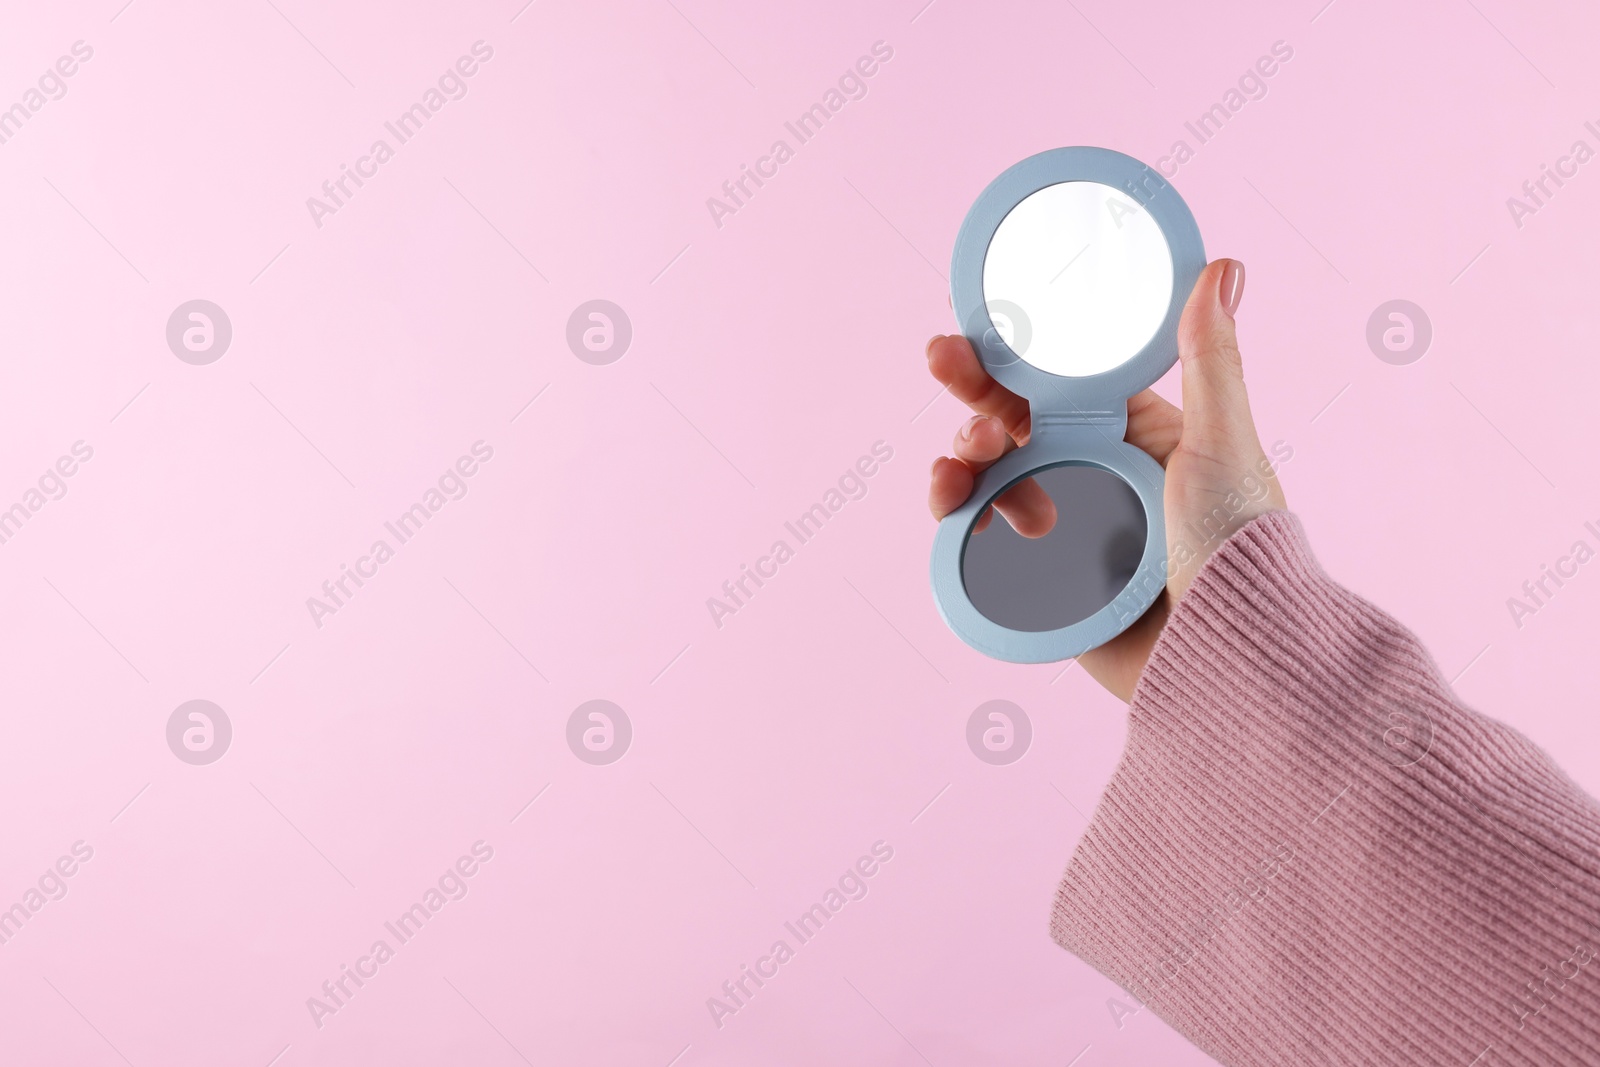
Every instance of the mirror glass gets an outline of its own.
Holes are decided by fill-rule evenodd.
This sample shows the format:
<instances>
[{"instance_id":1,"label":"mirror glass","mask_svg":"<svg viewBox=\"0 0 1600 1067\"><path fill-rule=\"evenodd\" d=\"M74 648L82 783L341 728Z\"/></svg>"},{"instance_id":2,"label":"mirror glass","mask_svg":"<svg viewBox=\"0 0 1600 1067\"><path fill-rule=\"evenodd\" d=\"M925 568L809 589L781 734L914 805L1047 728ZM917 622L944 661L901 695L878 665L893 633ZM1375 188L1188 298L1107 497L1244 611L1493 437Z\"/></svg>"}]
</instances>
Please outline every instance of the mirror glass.
<instances>
[{"instance_id":1,"label":"mirror glass","mask_svg":"<svg viewBox=\"0 0 1600 1067\"><path fill-rule=\"evenodd\" d=\"M1140 352L1163 322L1171 302L1174 274L1170 249L1158 224L1133 198L1110 186L1093 182L1063 182L1036 191L1014 207L997 228L985 256L983 276L984 299L996 331L1018 357L1040 369L1061 376L1082 377L1109 371Z\"/></svg>"},{"instance_id":2,"label":"mirror glass","mask_svg":"<svg viewBox=\"0 0 1600 1067\"><path fill-rule=\"evenodd\" d=\"M996 499L1000 509L983 529L969 536L962 558L963 583L974 606L992 621L1013 630L1032 632L1053 630L1085 620L1113 601L1135 575L1146 546L1147 528L1143 507L1135 491L1121 478L1097 467L1066 465L1039 471L1005 489ZM1015 516L1027 536L1018 532L1006 515Z\"/></svg>"}]
</instances>

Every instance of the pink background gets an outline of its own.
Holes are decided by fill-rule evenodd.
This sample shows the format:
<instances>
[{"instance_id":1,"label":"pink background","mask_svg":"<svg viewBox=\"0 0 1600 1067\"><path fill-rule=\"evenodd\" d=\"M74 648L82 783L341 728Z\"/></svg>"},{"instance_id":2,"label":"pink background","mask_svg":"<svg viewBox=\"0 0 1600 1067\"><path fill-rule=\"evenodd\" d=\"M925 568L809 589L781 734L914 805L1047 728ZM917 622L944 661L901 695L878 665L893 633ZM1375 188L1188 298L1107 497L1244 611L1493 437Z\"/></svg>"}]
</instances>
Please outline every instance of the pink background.
<instances>
[{"instance_id":1,"label":"pink background","mask_svg":"<svg viewBox=\"0 0 1600 1067\"><path fill-rule=\"evenodd\" d=\"M1175 178L1213 254L1249 264L1239 328L1261 436L1293 446L1282 479L1328 570L1417 629L1467 701L1529 732L1592 791L1600 787L1590 695L1599 562L1518 628L1505 602L1600 519L1591 435L1600 370L1592 356L1600 162L1590 163L1519 229L1505 202L1600 119L1594 9L1579 3L1330 4L902 3L743 4L714 0L318 6L301 0L100 0L14 9L0 44L0 106L10 106L78 39L95 54L1 149L0 507L13 504L79 439L95 454L0 550L6 709L0 759L0 908L16 901L79 839L95 854L0 950L1 1060L43 1064L893 1064L1208 1063L1148 1012L1116 1025L1112 984L1047 940L1052 888L1121 752L1125 711L1076 669L991 663L944 629L927 589L926 473L964 414L925 374L922 345L952 324L943 281L956 228L977 191L1016 159L1056 145L1100 143L1154 162L1182 138L1198 151ZM320 229L304 204L479 39L495 50L467 87ZM714 627L705 602L881 439L894 459L736 615ZM705 1005L879 839L895 851L854 901L719 1030ZM305 1004L479 839L495 858L319 1030ZM304 604L480 439L495 457L321 629ZM715 225L705 204L879 40L894 58L735 215ZM1032 750L1009 767L980 763L964 740L968 715L990 699L1014 700L1033 722ZM1380 363L1364 341L1368 314L1394 297L1422 305L1436 335L1419 363ZM597 697L625 708L635 736L620 762L591 767L566 746L567 716ZM217 363L186 365L165 344L168 314L194 297L226 309L235 338ZM595 297L624 307L635 335L621 361L594 367L566 347L568 315ZM225 708L235 736L219 762L191 767L166 747L168 715L192 698ZM1184 130L1280 39L1294 55L1209 144Z\"/></svg>"}]
</instances>

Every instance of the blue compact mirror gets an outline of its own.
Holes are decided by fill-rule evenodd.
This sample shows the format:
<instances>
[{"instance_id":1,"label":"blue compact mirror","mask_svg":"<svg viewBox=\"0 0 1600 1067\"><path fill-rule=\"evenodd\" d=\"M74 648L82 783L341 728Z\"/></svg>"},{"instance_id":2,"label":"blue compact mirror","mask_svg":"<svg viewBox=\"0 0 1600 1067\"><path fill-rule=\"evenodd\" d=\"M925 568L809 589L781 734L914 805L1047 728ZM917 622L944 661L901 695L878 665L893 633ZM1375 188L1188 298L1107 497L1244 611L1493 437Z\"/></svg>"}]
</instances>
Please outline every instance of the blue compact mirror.
<instances>
[{"instance_id":1,"label":"blue compact mirror","mask_svg":"<svg viewBox=\"0 0 1600 1067\"><path fill-rule=\"evenodd\" d=\"M1009 168L982 192L962 223L951 264L951 298L961 328L992 377L1030 402L1030 440L979 475L971 498L938 526L931 563L933 593L946 623L969 645L997 659L1032 664L1070 658L1110 641L1148 610L1166 585L1166 542L1162 505L1163 471L1151 457L1125 441L1127 398L1157 381L1177 360L1177 326L1186 300L1206 261L1195 220L1174 188L1157 172L1127 155L1095 147L1071 147L1042 152ZM1035 497L1031 513L1049 516L1044 526L1018 531L996 511L986 525L981 519L1006 492Z\"/></svg>"}]
</instances>

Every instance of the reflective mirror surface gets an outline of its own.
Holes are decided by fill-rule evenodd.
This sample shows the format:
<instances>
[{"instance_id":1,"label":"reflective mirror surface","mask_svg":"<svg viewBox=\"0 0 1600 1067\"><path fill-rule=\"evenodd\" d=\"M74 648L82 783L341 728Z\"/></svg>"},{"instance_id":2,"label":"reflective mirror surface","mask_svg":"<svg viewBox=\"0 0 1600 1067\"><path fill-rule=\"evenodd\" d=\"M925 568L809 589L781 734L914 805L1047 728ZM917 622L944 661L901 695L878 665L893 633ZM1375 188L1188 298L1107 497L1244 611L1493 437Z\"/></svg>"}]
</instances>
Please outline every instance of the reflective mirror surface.
<instances>
[{"instance_id":1,"label":"reflective mirror surface","mask_svg":"<svg viewBox=\"0 0 1600 1067\"><path fill-rule=\"evenodd\" d=\"M1062 376L1083 377L1108 371L1137 354L1152 338L1166 316L1172 297L1174 272L1169 246L1159 226L1137 201L1113 187L1095 182L1063 182L1043 188L1021 200L1003 219L990 242L984 261L983 294L995 329L1018 356L1039 369Z\"/></svg>"},{"instance_id":2,"label":"reflective mirror surface","mask_svg":"<svg viewBox=\"0 0 1600 1067\"><path fill-rule=\"evenodd\" d=\"M1020 524L1031 533L1049 527L1042 537L1023 537L1000 512L994 515L986 528L969 536L962 558L962 578L973 605L990 620L1013 630L1035 632L1057 629L1086 619L1113 601L1135 575L1147 541L1146 516L1136 493L1122 478L1096 467L1072 465L1049 468L1011 487L997 498L1001 508L1024 507L1035 517L1044 512L1044 522ZM1040 494L1055 506L1053 524Z\"/></svg>"}]
</instances>

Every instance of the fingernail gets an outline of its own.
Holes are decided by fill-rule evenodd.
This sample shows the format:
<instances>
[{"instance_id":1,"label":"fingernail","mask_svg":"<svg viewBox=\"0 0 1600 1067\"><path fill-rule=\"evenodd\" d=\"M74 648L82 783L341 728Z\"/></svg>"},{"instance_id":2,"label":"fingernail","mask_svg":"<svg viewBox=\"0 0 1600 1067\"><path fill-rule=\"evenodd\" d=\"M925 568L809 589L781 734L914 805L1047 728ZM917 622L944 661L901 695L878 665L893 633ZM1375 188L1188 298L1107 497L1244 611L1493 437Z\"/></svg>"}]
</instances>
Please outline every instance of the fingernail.
<instances>
[{"instance_id":1,"label":"fingernail","mask_svg":"<svg viewBox=\"0 0 1600 1067\"><path fill-rule=\"evenodd\" d=\"M963 441L970 441L974 430L977 424L986 418L986 416L976 415L971 418L961 427L959 432Z\"/></svg>"},{"instance_id":2,"label":"fingernail","mask_svg":"<svg viewBox=\"0 0 1600 1067\"><path fill-rule=\"evenodd\" d=\"M936 472L942 457L936 457L930 468L930 476L937 473Z\"/></svg>"},{"instance_id":3,"label":"fingernail","mask_svg":"<svg viewBox=\"0 0 1600 1067\"><path fill-rule=\"evenodd\" d=\"M931 359L932 349L935 344L946 335L936 335L928 341L925 351L925 354L928 359Z\"/></svg>"},{"instance_id":4,"label":"fingernail","mask_svg":"<svg viewBox=\"0 0 1600 1067\"><path fill-rule=\"evenodd\" d=\"M1228 260L1220 278L1219 291L1219 301L1224 312L1230 319L1234 318L1235 312L1241 300L1245 279L1244 265L1238 260Z\"/></svg>"}]
</instances>

